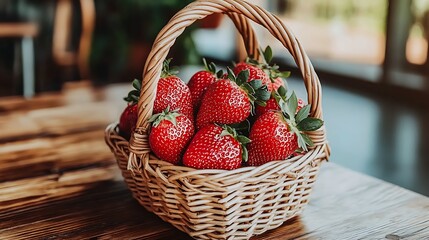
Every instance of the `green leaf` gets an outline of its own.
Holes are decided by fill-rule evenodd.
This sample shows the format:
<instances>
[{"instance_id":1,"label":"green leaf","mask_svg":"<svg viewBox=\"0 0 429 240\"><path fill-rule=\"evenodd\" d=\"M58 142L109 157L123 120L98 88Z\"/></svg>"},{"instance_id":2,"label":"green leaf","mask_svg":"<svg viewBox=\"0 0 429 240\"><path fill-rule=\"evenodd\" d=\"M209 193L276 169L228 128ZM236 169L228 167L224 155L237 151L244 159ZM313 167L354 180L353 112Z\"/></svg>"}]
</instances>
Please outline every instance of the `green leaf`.
<instances>
[{"instance_id":1,"label":"green leaf","mask_svg":"<svg viewBox=\"0 0 429 240\"><path fill-rule=\"evenodd\" d=\"M139 97L135 95L131 95L130 98L131 98L133 102L138 102L139 98Z\"/></svg>"},{"instance_id":2,"label":"green leaf","mask_svg":"<svg viewBox=\"0 0 429 240\"><path fill-rule=\"evenodd\" d=\"M286 88L284 86L280 86L277 91L280 96L286 96L287 92Z\"/></svg>"},{"instance_id":3,"label":"green leaf","mask_svg":"<svg viewBox=\"0 0 429 240\"><path fill-rule=\"evenodd\" d=\"M273 54L272 50L270 46L267 46L264 52L264 58L267 64L268 64L272 61L273 55Z\"/></svg>"},{"instance_id":4,"label":"green leaf","mask_svg":"<svg viewBox=\"0 0 429 240\"><path fill-rule=\"evenodd\" d=\"M305 134L301 134L301 135L304 140L306 144L307 145L311 147L315 146L314 145L313 141L311 140L309 136Z\"/></svg>"},{"instance_id":5,"label":"green leaf","mask_svg":"<svg viewBox=\"0 0 429 240\"><path fill-rule=\"evenodd\" d=\"M229 136L232 135L228 132L229 131L225 129L221 132L220 137L228 136L229 134Z\"/></svg>"},{"instance_id":6,"label":"green leaf","mask_svg":"<svg viewBox=\"0 0 429 240\"><path fill-rule=\"evenodd\" d=\"M309 117L304 119L297 125L297 128L301 131L314 131L318 129L323 126L324 122L321 119Z\"/></svg>"},{"instance_id":7,"label":"green leaf","mask_svg":"<svg viewBox=\"0 0 429 240\"><path fill-rule=\"evenodd\" d=\"M141 87L141 83L140 80L136 79L134 79L132 83L133 87L137 90L140 91Z\"/></svg>"},{"instance_id":8,"label":"green leaf","mask_svg":"<svg viewBox=\"0 0 429 240\"><path fill-rule=\"evenodd\" d=\"M261 88L257 90L255 96L256 94L257 99L263 101L268 101L270 99L271 95L271 93L267 90L265 88Z\"/></svg>"},{"instance_id":9,"label":"green leaf","mask_svg":"<svg viewBox=\"0 0 429 240\"><path fill-rule=\"evenodd\" d=\"M297 135L298 142L298 146L304 150L304 151L308 151L307 146L307 144L302 134L300 133L295 134Z\"/></svg>"},{"instance_id":10,"label":"green leaf","mask_svg":"<svg viewBox=\"0 0 429 240\"><path fill-rule=\"evenodd\" d=\"M219 80L220 79L222 78L224 74L223 70L219 70L216 74L216 76Z\"/></svg>"},{"instance_id":11,"label":"green leaf","mask_svg":"<svg viewBox=\"0 0 429 240\"><path fill-rule=\"evenodd\" d=\"M244 162L247 162L248 160L248 151L246 147L244 146L242 146L242 158Z\"/></svg>"},{"instance_id":12,"label":"green leaf","mask_svg":"<svg viewBox=\"0 0 429 240\"><path fill-rule=\"evenodd\" d=\"M211 62L208 67L210 72L214 74L216 73L216 67L215 63Z\"/></svg>"},{"instance_id":13,"label":"green leaf","mask_svg":"<svg viewBox=\"0 0 429 240\"><path fill-rule=\"evenodd\" d=\"M255 103L260 106L265 107L267 105L266 102L257 100L256 99Z\"/></svg>"},{"instance_id":14,"label":"green leaf","mask_svg":"<svg viewBox=\"0 0 429 240\"><path fill-rule=\"evenodd\" d=\"M262 85L263 85L261 80L258 80L256 79L249 82L249 83L254 89L258 89L262 87Z\"/></svg>"},{"instance_id":15,"label":"green leaf","mask_svg":"<svg viewBox=\"0 0 429 240\"><path fill-rule=\"evenodd\" d=\"M295 92L292 92L292 94L287 101L288 113L292 116L294 116L297 108L298 106L298 100L296 96Z\"/></svg>"},{"instance_id":16,"label":"green leaf","mask_svg":"<svg viewBox=\"0 0 429 240\"><path fill-rule=\"evenodd\" d=\"M148 122L153 122L158 118L160 114L156 114L152 115L149 119Z\"/></svg>"},{"instance_id":17,"label":"green leaf","mask_svg":"<svg viewBox=\"0 0 429 240\"><path fill-rule=\"evenodd\" d=\"M135 90L130 91L129 94L130 95L139 96L140 95L140 91L135 89Z\"/></svg>"},{"instance_id":18,"label":"green leaf","mask_svg":"<svg viewBox=\"0 0 429 240\"><path fill-rule=\"evenodd\" d=\"M246 60L246 62L251 64L254 65L259 65L259 62L256 60L252 58L250 58Z\"/></svg>"},{"instance_id":19,"label":"green leaf","mask_svg":"<svg viewBox=\"0 0 429 240\"><path fill-rule=\"evenodd\" d=\"M246 83L242 84L242 85L250 95L254 95L255 93L255 89L250 85L252 84Z\"/></svg>"},{"instance_id":20,"label":"green leaf","mask_svg":"<svg viewBox=\"0 0 429 240\"><path fill-rule=\"evenodd\" d=\"M249 78L249 70L244 70L242 71L238 74L237 79L238 80L237 83L239 86L245 83L246 83Z\"/></svg>"},{"instance_id":21,"label":"green leaf","mask_svg":"<svg viewBox=\"0 0 429 240\"><path fill-rule=\"evenodd\" d=\"M295 119L297 124L298 124L304 119L308 117L310 112L311 106L310 104L305 106L301 109L300 109L296 115Z\"/></svg>"},{"instance_id":22,"label":"green leaf","mask_svg":"<svg viewBox=\"0 0 429 240\"><path fill-rule=\"evenodd\" d=\"M287 72L281 72L277 75L282 78L286 78L290 77L291 73L290 71L285 71Z\"/></svg>"},{"instance_id":23,"label":"green leaf","mask_svg":"<svg viewBox=\"0 0 429 240\"><path fill-rule=\"evenodd\" d=\"M204 64L204 68L207 70L209 70L209 67L205 58L202 58L203 64Z\"/></svg>"},{"instance_id":24,"label":"green leaf","mask_svg":"<svg viewBox=\"0 0 429 240\"><path fill-rule=\"evenodd\" d=\"M242 135L240 135L236 138L241 144L245 144L243 145L250 143L251 141L250 139Z\"/></svg>"},{"instance_id":25,"label":"green leaf","mask_svg":"<svg viewBox=\"0 0 429 240\"><path fill-rule=\"evenodd\" d=\"M235 82L235 74L233 72L231 68L227 67L228 78L232 81Z\"/></svg>"}]
</instances>

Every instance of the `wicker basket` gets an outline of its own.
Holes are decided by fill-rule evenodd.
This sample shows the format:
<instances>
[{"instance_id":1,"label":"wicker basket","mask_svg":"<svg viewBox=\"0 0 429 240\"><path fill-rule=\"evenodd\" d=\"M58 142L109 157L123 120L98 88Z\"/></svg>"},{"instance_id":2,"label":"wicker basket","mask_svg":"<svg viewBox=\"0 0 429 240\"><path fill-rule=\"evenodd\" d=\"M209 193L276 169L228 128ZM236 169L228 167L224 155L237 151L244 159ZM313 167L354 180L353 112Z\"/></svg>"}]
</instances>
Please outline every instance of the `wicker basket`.
<instances>
[{"instance_id":1,"label":"wicker basket","mask_svg":"<svg viewBox=\"0 0 429 240\"><path fill-rule=\"evenodd\" d=\"M322 118L321 93L320 83L310 61L296 38L280 19L261 8L241 0L200 0L192 3L177 13L161 31L155 41L144 68L142 89L140 97L137 128L130 142L118 135L117 124L110 125L106 130L106 141L116 158L125 180L134 197L148 210L196 239L246 239L277 227L287 220L300 213L308 202L310 192L321 163L329 157L329 148L326 141L324 128L309 134L315 145L304 155L281 161L271 162L258 167L245 167L230 171L220 170L196 170L188 167L176 166L158 159L151 153L148 142L149 119L152 113L157 84L162 68L162 63L176 39L185 29L195 21L214 13L224 13L230 17L243 37L248 54L257 58L259 57L259 49L255 35L249 23L249 19L263 26L289 50L302 74L308 94L308 102L312 105L311 116Z\"/></svg>"}]
</instances>

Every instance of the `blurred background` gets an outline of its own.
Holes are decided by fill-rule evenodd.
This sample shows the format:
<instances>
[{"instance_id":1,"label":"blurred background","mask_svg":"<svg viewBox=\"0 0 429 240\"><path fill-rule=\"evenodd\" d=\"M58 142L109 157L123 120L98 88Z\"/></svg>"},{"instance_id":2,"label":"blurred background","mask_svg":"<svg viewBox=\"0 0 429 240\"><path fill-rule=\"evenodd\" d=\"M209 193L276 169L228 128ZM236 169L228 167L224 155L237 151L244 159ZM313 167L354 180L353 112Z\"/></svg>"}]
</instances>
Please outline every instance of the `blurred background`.
<instances>
[{"instance_id":1,"label":"blurred background","mask_svg":"<svg viewBox=\"0 0 429 240\"><path fill-rule=\"evenodd\" d=\"M309 55L322 81L324 97L324 115L332 148L332 162L376 177L429 196L429 158L426 151L429 147L429 68L428 49L429 29L429 0L253 0L258 4L280 16L297 36ZM155 1L113 0L0 0L0 97L21 96L32 97L62 90L65 84L84 81L98 88L120 83L129 84L133 78L140 78L144 63L156 35L173 14L192 0L159 0ZM186 81L192 72L200 68L202 56L223 65L242 59L244 52L241 41L229 19L220 15L214 15L193 25L179 38L170 54L174 59L174 64L182 66L182 77ZM283 69L293 71L289 83L304 99L306 95L301 78L291 57L283 47L263 29L255 25L261 46L271 45L275 51L275 60Z\"/></svg>"}]
</instances>

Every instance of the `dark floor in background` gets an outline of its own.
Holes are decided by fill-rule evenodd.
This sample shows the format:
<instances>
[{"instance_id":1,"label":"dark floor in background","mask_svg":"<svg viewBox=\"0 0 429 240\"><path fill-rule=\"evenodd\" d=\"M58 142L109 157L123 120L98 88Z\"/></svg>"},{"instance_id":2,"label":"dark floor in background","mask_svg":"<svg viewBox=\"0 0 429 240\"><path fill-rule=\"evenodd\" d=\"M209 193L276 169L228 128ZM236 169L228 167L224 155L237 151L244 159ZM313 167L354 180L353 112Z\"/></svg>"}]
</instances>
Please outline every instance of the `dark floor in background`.
<instances>
[{"instance_id":1,"label":"dark floor in background","mask_svg":"<svg viewBox=\"0 0 429 240\"><path fill-rule=\"evenodd\" d=\"M415 106L398 96L396 102L385 98L362 93L356 93L326 84L322 80L323 88L323 104L324 116L328 133L328 137L332 150L331 161L354 170L373 176L425 195L429 197L429 111L419 106ZM289 82L291 89L296 89L299 96L305 96L304 85L298 80L292 78Z\"/></svg>"}]
</instances>

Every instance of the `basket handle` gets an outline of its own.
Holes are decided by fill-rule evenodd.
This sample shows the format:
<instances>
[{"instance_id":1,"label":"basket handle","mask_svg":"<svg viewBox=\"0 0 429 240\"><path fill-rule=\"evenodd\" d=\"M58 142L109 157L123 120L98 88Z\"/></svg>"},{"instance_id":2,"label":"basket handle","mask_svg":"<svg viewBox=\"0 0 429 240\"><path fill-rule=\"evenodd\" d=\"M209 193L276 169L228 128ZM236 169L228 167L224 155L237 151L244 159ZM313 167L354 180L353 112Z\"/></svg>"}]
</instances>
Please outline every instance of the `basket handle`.
<instances>
[{"instance_id":1,"label":"basket handle","mask_svg":"<svg viewBox=\"0 0 429 240\"><path fill-rule=\"evenodd\" d=\"M149 159L150 150L148 142L148 133L149 125L148 120L152 114L156 91L157 84L161 74L163 62L166 58L171 47L186 28L196 21L214 13L227 13L232 19L243 37L249 55L254 54L254 57L258 57L258 48L256 38L247 18L266 28L273 36L279 40L292 56L301 72L307 92L308 98L308 103L311 104L311 114L313 117L322 118L322 95L320 82L308 57L300 44L291 31L279 18L260 7L249 3L243 0L199 0L190 4L174 15L164 28L160 32L155 40L144 67L142 87L138 107L138 117L137 126L130 143L130 151L129 168L140 168L142 163L138 160L139 156L143 159ZM325 136L323 128L312 135L319 140L316 144L324 142Z\"/></svg>"}]
</instances>

